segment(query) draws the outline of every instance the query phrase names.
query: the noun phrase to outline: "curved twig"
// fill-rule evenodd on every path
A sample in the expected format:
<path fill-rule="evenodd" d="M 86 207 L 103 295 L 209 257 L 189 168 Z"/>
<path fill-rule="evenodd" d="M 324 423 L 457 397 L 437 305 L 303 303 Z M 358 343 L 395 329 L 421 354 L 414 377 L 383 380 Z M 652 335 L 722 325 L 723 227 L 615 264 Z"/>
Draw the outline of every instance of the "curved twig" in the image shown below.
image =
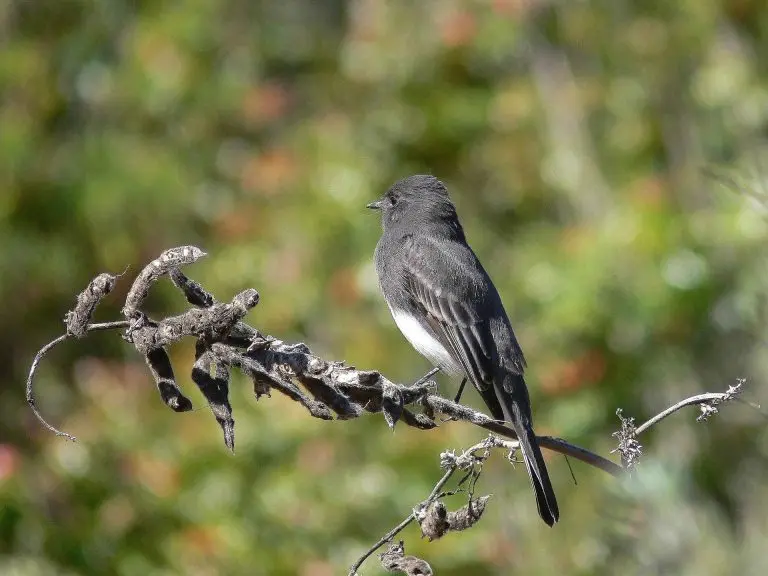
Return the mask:
<path fill-rule="evenodd" d="M 384 535 L 361 556 L 357 560 L 350 569 L 348 576 L 356 576 L 357 571 L 364 562 L 377 550 L 382 546 L 390 541 L 417 518 L 413 510 L 403 521 Z M 454 466 L 448 470 L 436 484 L 428 498 L 422 502 L 422 506 L 426 506 L 432 503 L 440 493 L 440 491 L 453 475 L 458 468 Z"/>
<path fill-rule="evenodd" d="M 635 435 L 640 435 L 651 427 L 675 412 L 687 406 L 696 405 L 701 405 L 721 402 L 728 399 L 729 392 L 722 393 L 704 393 L 687 398 L 667 408 L 658 414 L 654 416 L 635 429 Z"/>
<path fill-rule="evenodd" d="M 435 411 L 454 416 L 460 413 L 458 417 L 498 435 L 515 440 L 517 436 L 512 428 L 474 409 L 455 403 L 450 400 L 434 395 L 428 395 L 423 401 Z M 621 466 L 585 448 L 573 444 L 561 438 L 549 436 L 536 436 L 540 447 L 552 451 L 568 456 L 604 471 L 614 476 L 619 476 L 622 472 Z"/>
<path fill-rule="evenodd" d="M 47 353 L 61 343 L 76 335 L 69 333 L 65 333 L 48 343 L 39 350 L 32 362 L 26 383 L 26 401 L 36 417 L 42 425 L 57 436 L 63 437 L 71 441 L 76 441 L 76 437 L 60 430 L 47 422 L 42 415 L 37 407 L 33 391 L 33 381 L 40 362 Z M 92 324 L 88 324 L 85 328 L 84 333 L 95 331 L 109 330 L 128 327 L 130 322 L 124 321 L 111 322 Z"/>
<path fill-rule="evenodd" d="M 475 460 L 474 453 L 480 450 L 488 450 L 492 448 L 503 448 L 509 450 L 515 450 L 518 446 L 517 442 L 490 436 L 484 440 L 468 448 L 458 455 L 451 452 L 444 452 L 441 456 L 441 465 L 447 469 L 445 473 L 435 485 L 427 498 L 414 508 L 410 514 L 400 523 L 383 536 L 362 555 L 356 561 L 349 570 L 348 576 L 356 576 L 357 571 L 364 562 L 380 547 L 393 540 L 396 535 L 417 519 L 417 511 L 427 509 L 434 502 L 443 496 L 442 489 L 451 478 L 457 470 L 469 468 Z"/>

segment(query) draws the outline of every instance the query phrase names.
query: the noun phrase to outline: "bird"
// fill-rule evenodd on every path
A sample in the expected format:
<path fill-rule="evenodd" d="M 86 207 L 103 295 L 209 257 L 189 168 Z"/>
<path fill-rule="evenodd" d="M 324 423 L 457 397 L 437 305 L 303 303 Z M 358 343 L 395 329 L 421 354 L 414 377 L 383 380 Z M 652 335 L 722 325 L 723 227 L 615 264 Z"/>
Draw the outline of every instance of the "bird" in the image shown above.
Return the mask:
<path fill-rule="evenodd" d="M 381 213 L 382 233 L 376 246 L 374 258 L 380 289 L 398 328 L 413 347 L 441 371 L 469 379 L 479 393 L 494 419 L 509 423 L 516 433 L 525 465 L 535 495 L 539 516 L 551 527 L 559 520 L 558 504 L 534 430 L 529 395 L 524 376 L 526 361 L 496 288 L 475 253 L 468 244 L 454 205 L 444 184 L 436 177 L 429 175 L 413 175 L 395 182 L 380 199 L 366 206 Z"/>

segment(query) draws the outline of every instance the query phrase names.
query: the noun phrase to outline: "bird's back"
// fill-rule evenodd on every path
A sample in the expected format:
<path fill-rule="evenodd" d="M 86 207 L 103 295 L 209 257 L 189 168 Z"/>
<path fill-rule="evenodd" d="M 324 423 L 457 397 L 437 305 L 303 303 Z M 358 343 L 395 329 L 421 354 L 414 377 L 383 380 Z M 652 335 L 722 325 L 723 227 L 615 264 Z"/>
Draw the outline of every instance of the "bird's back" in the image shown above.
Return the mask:
<path fill-rule="evenodd" d="M 475 329 L 484 333 L 496 348 L 494 356 L 498 359 L 500 369 L 522 374 L 525 364 L 524 356 L 515 336 L 498 291 L 477 256 L 465 240 L 462 232 L 460 238 L 451 233 L 445 234 L 445 227 L 433 227 L 428 224 L 399 234 L 397 230 L 385 230 L 376 248 L 375 262 L 381 288 L 387 298 L 391 299 L 393 290 L 407 291 L 408 282 L 403 281 L 411 270 L 418 270 L 420 278 L 427 282 L 431 278 L 441 277 L 449 279 L 440 286 L 429 286 L 428 294 L 466 305 L 466 310 L 472 310 L 464 320 L 468 323 L 477 324 Z M 382 245 L 389 253 L 386 259 L 382 252 Z M 401 292 L 399 300 L 411 296 Z M 394 277 L 399 279 L 395 282 L 385 280 Z"/>

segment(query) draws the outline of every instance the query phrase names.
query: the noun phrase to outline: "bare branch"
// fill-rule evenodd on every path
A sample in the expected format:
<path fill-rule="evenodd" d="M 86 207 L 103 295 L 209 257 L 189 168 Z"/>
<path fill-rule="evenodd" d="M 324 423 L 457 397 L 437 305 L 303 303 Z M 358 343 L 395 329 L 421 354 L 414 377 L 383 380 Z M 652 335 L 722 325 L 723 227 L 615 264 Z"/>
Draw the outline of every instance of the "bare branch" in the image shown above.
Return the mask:
<path fill-rule="evenodd" d="M 516 434 L 513 429 L 472 408 L 458 404 L 436 395 L 429 395 L 424 398 L 423 402 L 435 411 L 458 419 L 467 421 L 491 432 L 512 439 L 517 439 Z M 616 476 L 621 474 L 623 468 L 613 462 L 584 448 L 572 444 L 563 439 L 550 436 L 537 436 L 537 441 L 540 447 L 568 456 Z"/>
<path fill-rule="evenodd" d="M 686 398 L 662 411 L 639 426 L 635 427 L 633 418 L 624 418 L 621 408 L 617 410 L 617 415 L 621 421 L 621 429 L 613 434 L 619 441 L 619 446 L 611 452 L 620 452 L 624 468 L 629 471 L 633 469 L 642 454 L 642 445 L 636 440 L 638 436 L 674 413 L 685 407 L 699 404 L 701 412 L 697 420 L 701 422 L 718 413 L 720 405 L 738 398 L 747 380 L 739 378 L 735 384 L 730 386 L 726 392 L 718 393 L 706 393 Z"/>
<path fill-rule="evenodd" d="M 178 268 L 169 271 L 169 276 L 176 287 L 180 289 L 185 296 L 188 302 L 194 306 L 204 308 L 212 306 L 216 302 L 215 298 L 198 283 L 184 275 Z"/>
<path fill-rule="evenodd" d="M 692 405 L 700 405 L 702 413 L 696 420 L 703 421 L 707 419 L 718 412 L 718 406 L 739 396 L 746 381 L 745 379 L 738 379 L 736 384 L 729 387 L 727 391 L 722 393 L 705 393 L 687 398 L 668 408 L 644 423 L 635 430 L 637 436 L 645 431 L 668 416 L 684 407 Z"/>
<path fill-rule="evenodd" d="M 164 319 L 158 322 L 149 321 L 145 316 L 139 316 L 145 319 L 139 323 L 134 323 L 131 331 L 130 338 L 137 350 L 141 353 L 173 344 L 186 337 L 204 337 L 211 341 L 218 341 L 227 337 L 232 329 L 259 301 L 259 295 L 255 290 L 250 289 L 242 292 L 234 297 L 231 303 L 217 303 L 207 308 L 193 308 L 182 314 Z"/>
<path fill-rule="evenodd" d="M 184 412 L 192 409 L 192 404 L 190 400 L 184 396 L 176 383 L 170 359 L 166 351 L 162 348 L 154 348 L 145 353 L 145 358 L 146 362 L 156 382 L 156 384 L 162 398 L 166 405 L 176 412 Z"/>
<path fill-rule="evenodd" d="M 95 277 L 89 284 L 84 291 L 79 294 L 74 309 L 66 313 L 65 318 L 67 333 L 81 339 L 87 333 L 86 329 L 99 302 L 112 291 L 119 276 L 106 273 L 102 273 Z"/>
<path fill-rule="evenodd" d="M 195 246 L 183 246 L 167 250 L 143 269 L 134 281 L 127 295 L 125 304 L 122 311 L 126 319 L 131 319 L 137 314 L 147 295 L 152 284 L 163 275 L 181 266 L 193 263 L 207 254 Z"/>
<path fill-rule="evenodd" d="M 225 444 L 234 453 L 234 420 L 232 416 L 232 409 L 228 397 L 230 374 L 228 366 L 214 355 L 201 338 L 196 344 L 196 359 L 192 372 L 192 378 L 208 401 L 211 409 L 224 434 Z"/>

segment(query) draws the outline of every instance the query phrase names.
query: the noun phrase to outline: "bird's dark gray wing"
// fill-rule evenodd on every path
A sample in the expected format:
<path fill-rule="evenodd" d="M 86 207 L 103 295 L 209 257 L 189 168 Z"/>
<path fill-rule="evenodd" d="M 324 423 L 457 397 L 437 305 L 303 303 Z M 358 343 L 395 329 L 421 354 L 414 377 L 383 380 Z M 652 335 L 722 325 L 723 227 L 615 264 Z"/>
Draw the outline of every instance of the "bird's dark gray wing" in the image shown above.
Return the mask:
<path fill-rule="evenodd" d="M 500 299 L 489 278 L 471 250 L 466 244 L 447 240 L 434 240 L 428 237 L 417 239 L 411 237 L 406 240 L 403 269 L 407 297 L 410 303 L 424 318 L 437 339 L 459 362 L 478 391 L 495 419 L 511 423 L 520 441 L 526 468 L 533 487 L 540 516 L 551 527 L 559 518 L 559 511 L 554 491 L 532 426 L 529 399 L 523 376 L 524 359 L 502 307 Z M 499 354 L 504 354 L 506 362 L 500 362 Z M 497 323 L 492 330 L 491 322 Z"/>
<path fill-rule="evenodd" d="M 434 335 L 460 364 L 471 381 L 480 392 L 490 391 L 494 404 L 498 403 L 491 389 L 498 364 L 497 352 L 489 325 L 487 311 L 489 297 L 486 276 L 470 249 L 462 244 L 444 241 L 439 242 L 428 239 L 414 239 L 410 237 L 404 251 L 404 271 L 406 292 L 411 304 L 426 320 Z M 471 262 L 474 266 L 466 267 L 467 262 Z"/>

